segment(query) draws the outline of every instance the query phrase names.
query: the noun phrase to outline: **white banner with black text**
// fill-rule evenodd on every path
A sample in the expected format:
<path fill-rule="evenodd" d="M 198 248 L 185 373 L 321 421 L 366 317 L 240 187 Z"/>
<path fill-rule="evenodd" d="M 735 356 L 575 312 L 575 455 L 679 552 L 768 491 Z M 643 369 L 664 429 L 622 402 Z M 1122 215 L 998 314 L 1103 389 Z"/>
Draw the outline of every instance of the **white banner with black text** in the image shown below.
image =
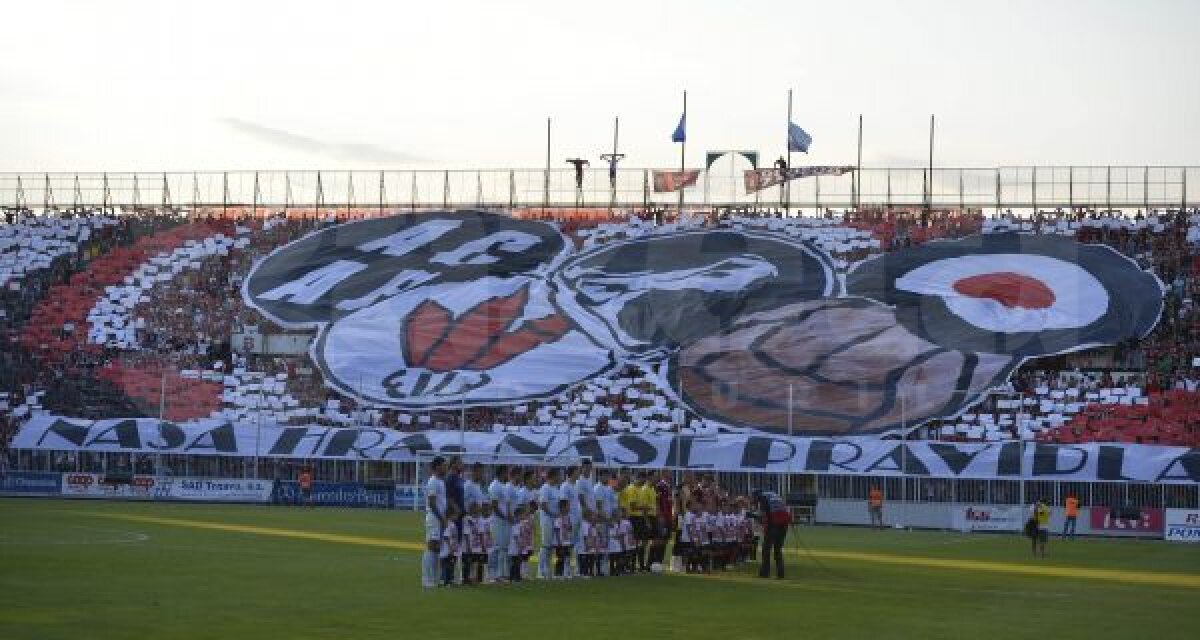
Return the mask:
<path fill-rule="evenodd" d="M 12 448 L 25 450 L 179 454 L 396 461 L 412 461 L 425 454 L 466 452 L 475 457 L 519 455 L 531 461 L 541 457 L 548 462 L 587 457 L 602 465 L 613 466 L 832 474 L 1092 481 L 1124 481 L 1200 484 L 1200 449 L 1150 445 L 1092 443 L 1076 445 L 1056 445 L 1027 442 L 985 443 L 970 444 L 890 440 L 869 436 L 834 438 L 780 436 L 768 434 L 571 436 L 529 426 L 518 433 L 460 433 L 456 431 L 403 432 L 382 428 L 336 428 L 317 426 L 253 426 L 212 420 L 178 424 L 151 419 L 79 420 L 39 415 L 23 426 L 14 439 Z"/>

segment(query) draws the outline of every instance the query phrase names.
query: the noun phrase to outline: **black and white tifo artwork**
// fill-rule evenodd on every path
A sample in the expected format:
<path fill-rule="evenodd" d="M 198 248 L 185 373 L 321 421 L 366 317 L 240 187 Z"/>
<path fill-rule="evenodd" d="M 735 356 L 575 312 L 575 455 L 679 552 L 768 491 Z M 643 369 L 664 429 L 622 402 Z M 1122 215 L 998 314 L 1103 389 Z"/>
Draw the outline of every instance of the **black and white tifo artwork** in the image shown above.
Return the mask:
<path fill-rule="evenodd" d="M 871 258 L 838 275 L 828 254 L 812 243 L 782 233 L 728 228 L 655 232 L 580 249 L 553 224 L 492 212 L 469 210 L 398 215 L 329 226 L 279 248 L 255 264 L 242 286 L 245 301 L 279 326 L 316 330 L 309 354 L 331 389 L 378 405 L 412 410 L 446 406 L 508 405 L 549 398 L 631 363 L 651 372 L 665 391 L 701 416 L 726 427 L 808 435 L 871 434 L 956 416 L 1006 380 L 1024 360 L 1143 338 L 1158 323 L 1164 289 L 1158 278 L 1108 246 L 1081 244 L 1070 238 L 1003 233 L 935 241 Z"/>

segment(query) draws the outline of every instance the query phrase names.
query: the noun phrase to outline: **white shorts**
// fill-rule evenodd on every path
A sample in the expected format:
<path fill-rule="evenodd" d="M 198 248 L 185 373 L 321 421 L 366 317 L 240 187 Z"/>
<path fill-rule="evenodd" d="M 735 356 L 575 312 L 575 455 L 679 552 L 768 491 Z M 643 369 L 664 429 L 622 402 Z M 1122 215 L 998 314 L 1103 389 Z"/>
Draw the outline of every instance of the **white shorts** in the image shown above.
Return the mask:
<path fill-rule="evenodd" d="M 432 541 L 442 541 L 442 529 L 441 524 L 436 516 L 432 513 L 427 513 L 425 519 L 425 539 L 427 542 Z"/>

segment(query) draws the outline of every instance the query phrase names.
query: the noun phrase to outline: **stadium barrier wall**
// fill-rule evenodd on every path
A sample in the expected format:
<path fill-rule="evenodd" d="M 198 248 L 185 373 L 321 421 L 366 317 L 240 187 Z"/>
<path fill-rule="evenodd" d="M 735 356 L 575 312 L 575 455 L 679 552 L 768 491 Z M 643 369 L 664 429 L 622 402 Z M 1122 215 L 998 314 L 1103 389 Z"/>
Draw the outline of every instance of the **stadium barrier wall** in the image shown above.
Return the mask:
<path fill-rule="evenodd" d="M 880 487 L 885 496 L 884 524 L 926 529 L 1015 531 L 1024 520 L 1029 504 L 1041 498 L 1052 506 L 1052 530 L 1062 531 L 1062 505 L 1069 494 L 1083 502 L 1076 528 L 1079 535 L 1162 538 L 1172 513 L 1178 540 L 1200 539 L 1200 506 L 1200 487 L 1149 483 L 917 477 L 716 472 L 716 482 L 738 496 L 760 489 L 817 496 L 814 521 L 819 524 L 869 526 L 866 497 L 871 487 Z M 299 469 L 294 461 L 271 459 L 235 459 L 238 465 L 224 464 L 219 456 L 169 456 L 192 472 L 188 475 L 134 474 L 130 485 L 104 486 L 105 470 L 129 470 L 128 457 L 90 454 L 63 458 L 79 471 L 53 471 L 46 468 L 54 456 L 28 456 L 17 460 L 42 467 L 0 473 L 0 496 L 56 496 L 142 500 L 301 504 L 302 498 L 298 483 L 288 479 Z M 316 460 L 309 462 L 315 477 L 311 505 L 412 510 L 422 508 L 422 475 L 415 462 Z M 1140 514 L 1139 520 L 1123 520 L 1113 506 Z M 154 467 L 180 469 L 161 460 Z M 494 470 L 489 466 L 484 473 L 490 479 Z M 221 471 L 220 475 L 205 475 L 205 471 Z"/>
<path fill-rule="evenodd" d="M 153 492 L 153 499 L 160 500 L 218 502 L 245 503 L 264 503 L 272 501 L 275 491 L 275 482 L 270 480 L 238 478 L 157 477 Z"/>
<path fill-rule="evenodd" d="M 0 495 L 7 496 L 58 496 L 61 492 L 61 474 L 50 472 L 14 471 L 0 474 Z"/>
<path fill-rule="evenodd" d="M 883 505 L 883 522 L 886 527 L 950 530 L 969 532 L 1020 532 L 1030 508 L 1017 505 L 906 503 L 888 502 Z M 1143 516 L 1139 519 L 1112 518 L 1110 507 L 1080 508 L 1076 526 L 1076 535 L 1116 537 L 1164 538 L 1164 512 L 1185 510 L 1166 510 L 1154 507 L 1134 508 Z M 871 526 L 867 500 L 823 500 L 818 503 L 815 515 L 816 524 L 852 526 Z M 1065 511 L 1059 507 L 1051 507 L 1050 532 L 1057 534 L 1062 532 L 1065 524 Z"/>
<path fill-rule="evenodd" d="M 314 482 L 312 488 L 310 497 L 306 498 L 302 493 L 298 481 L 276 481 L 272 503 L 284 505 L 300 505 L 307 504 L 323 506 L 383 508 L 388 509 L 395 508 L 396 491 L 394 487 L 348 482 Z"/>

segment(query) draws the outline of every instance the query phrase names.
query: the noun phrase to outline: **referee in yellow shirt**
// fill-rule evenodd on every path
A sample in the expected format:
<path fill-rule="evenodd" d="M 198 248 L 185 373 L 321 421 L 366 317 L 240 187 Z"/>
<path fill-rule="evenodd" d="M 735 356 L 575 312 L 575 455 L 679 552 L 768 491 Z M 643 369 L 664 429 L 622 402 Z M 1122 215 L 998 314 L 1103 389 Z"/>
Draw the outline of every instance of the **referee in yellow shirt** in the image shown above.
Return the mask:
<path fill-rule="evenodd" d="M 641 548 L 643 536 L 643 519 L 639 517 L 638 510 L 639 488 L 630 482 L 630 477 L 628 471 L 622 471 L 618 477 L 617 491 L 618 495 L 618 505 L 623 512 L 627 514 L 634 531 L 635 543 Z M 630 565 L 622 570 L 632 573 L 637 568 L 632 566 L 633 560 L 631 560 Z"/>
<path fill-rule="evenodd" d="M 630 481 L 629 475 L 627 471 L 622 471 L 616 478 L 616 484 L 615 488 L 617 495 L 619 508 L 629 514 L 632 522 L 634 513 L 633 508 L 636 500 L 637 490 Z"/>
<path fill-rule="evenodd" d="M 643 527 L 645 534 L 643 541 L 639 546 L 639 559 L 642 571 L 650 571 L 649 565 L 651 561 L 648 557 L 648 550 L 650 546 L 658 536 L 657 515 L 657 492 L 654 487 L 650 474 L 643 473 L 638 484 L 638 498 L 637 503 L 643 522 Z"/>
<path fill-rule="evenodd" d="M 639 471 L 636 475 L 636 482 L 622 491 L 621 502 L 628 501 L 628 511 L 635 534 L 637 570 L 644 572 L 649 571 L 646 561 L 648 544 L 653 534 L 653 528 L 649 518 L 654 512 L 656 494 L 647 481 L 645 472 Z"/>

